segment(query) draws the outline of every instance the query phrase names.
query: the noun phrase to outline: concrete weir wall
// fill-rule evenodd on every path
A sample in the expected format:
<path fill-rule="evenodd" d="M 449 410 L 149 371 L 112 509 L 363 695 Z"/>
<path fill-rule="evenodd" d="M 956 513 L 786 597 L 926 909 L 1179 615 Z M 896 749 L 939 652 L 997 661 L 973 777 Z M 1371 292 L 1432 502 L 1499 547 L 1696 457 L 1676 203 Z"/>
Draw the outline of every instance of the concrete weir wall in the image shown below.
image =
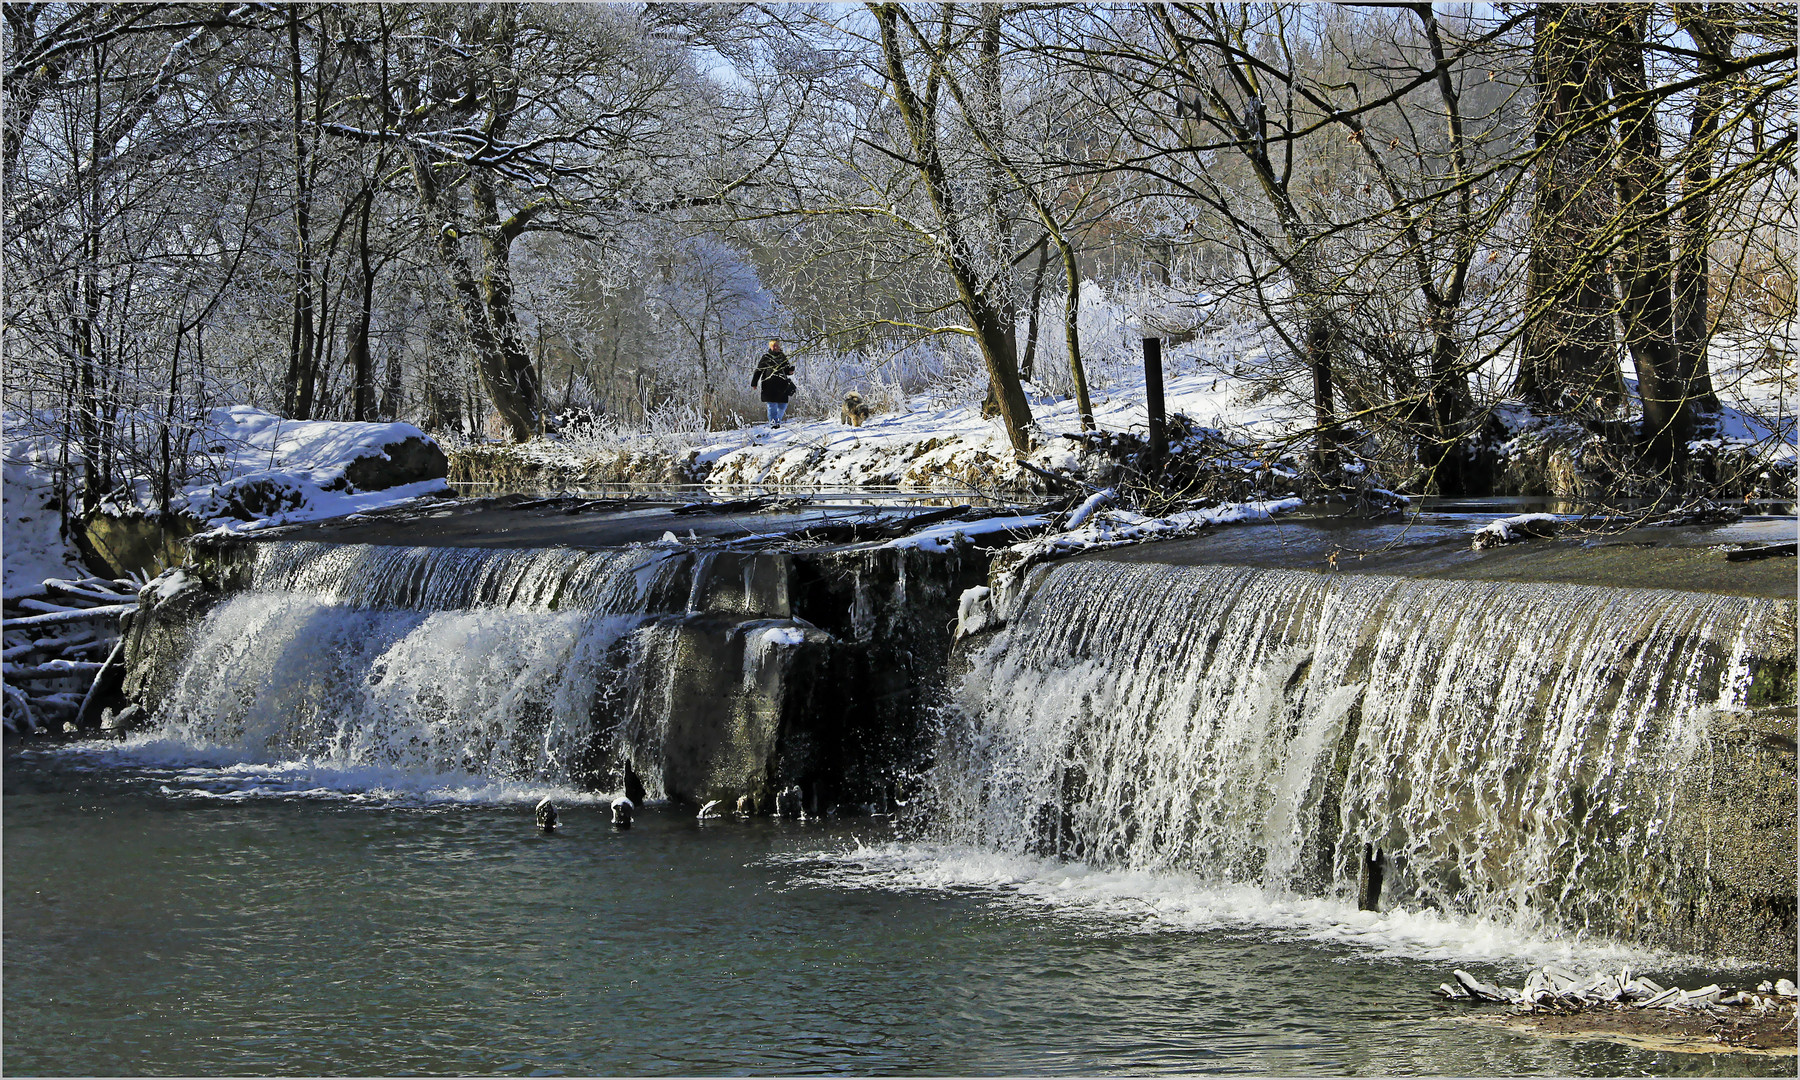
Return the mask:
<path fill-rule="evenodd" d="M 631 556 L 646 581 L 627 603 L 616 596 L 596 602 L 595 613 L 628 620 L 633 630 L 606 643 L 588 690 L 592 714 L 551 718 L 588 745 L 561 767 L 564 781 L 601 790 L 624 790 L 699 805 L 716 799 L 732 807 L 745 797 L 758 812 L 774 811 L 777 793 L 798 785 L 809 811 L 854 812 L 901 798 L 930 757 L 930 706 L 941 697 L 958 596 L 987 575 L 987 559 L 971 551 L 936 553 L 870 546 L 810 551 L 675 550 Z M 520 623 L 578 603 L 569 596 L 603 553 L 575 554 L 534 578 L 477 565 L 529 558 L 532 553 L 442 549 L 447 561 L 461 555 L 465 580 L 434 592 L 429 575 L 448 580 L 453 570 L 402 561 L 407 549 L 335 544 L 284 579 L 257 543 L 233 542 L 200 548 L 194 569 L 148 588 L 126 640 L 126 695 L 158 715 L 195 710 L 194 679 L 181 680 L 200 654 L 220 655 L 227 632 L 207 623 L 208 614 L 261 588 L 355 596 L 354 606 L 423 610 L 518 607 Z M 344 687 L 315 687 L 290 696 L 310 700 L 344 696 Z M 340 721 L 314 717 L 293 726 L 311 730 Z M 246 725 L 240 719 L 219 726 L 230 737 Z M 278 643 L 271 631 L 269 648 L 307 647 L 308 643 Z M 338 701 L 335 712 L 355 712 L 357 701 Z M 318 619 L 310 608 L 294 618 Z"/>

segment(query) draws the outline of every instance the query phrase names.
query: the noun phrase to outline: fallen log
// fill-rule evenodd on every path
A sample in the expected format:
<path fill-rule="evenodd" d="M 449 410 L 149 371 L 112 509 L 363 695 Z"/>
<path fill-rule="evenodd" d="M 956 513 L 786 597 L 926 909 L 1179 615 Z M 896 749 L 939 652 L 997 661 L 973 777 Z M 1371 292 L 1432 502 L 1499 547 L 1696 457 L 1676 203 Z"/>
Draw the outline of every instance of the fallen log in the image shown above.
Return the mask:
<path fill-rule="evenodd" d="M 3 624 L 4 629 L 61 625 L 89 621 L 99 621 L 135 612 L 139 606 L 135 603 L 131 603 L 72 610 L 59 610 L 43 614 L 6 618 Z"/>
<path fill-rule="evenodd" d="M 113 647 L 89 686 L 78 709 L 74 722 L 79 727 L 93 726 L 86 722 L 90 714 L 97 706 L 98 702 L 115 695 L 124 677 L 123 662 L 125 643 L 122 637 Z"/>
<path fill-rule="evenodd" d="M 53 660 L 39 665 L 25 667 L 11 664 L 0 667 L 0 673 L 6 680 L 15 682 L 42 680 L 97 673 L 106 666 L 104 662 L 88 661 Z"/>
<path fill-rule="evenodd" d="M 135 592 L 111 591 L 57 579 L 47 579 L 44 584 L 53 592 L 68 596 L 108 603 L 135 602 Z"/>

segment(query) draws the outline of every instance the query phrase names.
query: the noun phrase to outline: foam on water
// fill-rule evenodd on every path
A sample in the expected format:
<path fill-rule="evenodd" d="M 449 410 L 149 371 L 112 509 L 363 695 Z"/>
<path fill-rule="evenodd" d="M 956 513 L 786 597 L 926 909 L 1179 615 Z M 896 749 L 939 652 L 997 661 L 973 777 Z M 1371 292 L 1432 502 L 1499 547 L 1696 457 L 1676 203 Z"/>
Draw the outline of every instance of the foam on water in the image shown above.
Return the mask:
<path fill-rule="evenodd" d="M 1205 933 L 1268 936 L 1354 950 L 1360 957 L 1406 959 L 1448 963 L 1488 963 L 1521 971 L 1553 961 L 1585 970 L 1617 970 L 1621 965 L 1732 968 L 1745 965 L 1730 959 L 1701 959 L 1577 935 L 1556 936 L 1522 930 L 1515 922 L 1398 907 L 1379 912 L 1362 910 L 1334 897 L 1277 896 L 1258 886 L 1210 884 L 1178 871 L 1098 867 L 1082 862 L 936 842 L 892 841 L 773 856 L 767 861 L 790 870 L 792 884 L 832 888 L 953 894 L 978 897 L 998 909 L 1070 920 L 1100 933 Z"/>
<path fill-rule="evenodd" d="M 608 805 L 620 792 L 602 792 L 541 780 L 499 780 L 471 773 L 423 773 L 409 769 L 346 765 L 332 760 L 313 757 L 267 762 L 248 761 L 238 747 L 200 746 L 154 733 L 139 733 L 120 741 L 76 742 L 58 750 L 82 766 L 119 772 L 152 786 L 163 795 L 177 799 L 234 802 L 268 799 L 304 799 L 386 806 L 529 806 L 546 797 L 561 805 Z"/>

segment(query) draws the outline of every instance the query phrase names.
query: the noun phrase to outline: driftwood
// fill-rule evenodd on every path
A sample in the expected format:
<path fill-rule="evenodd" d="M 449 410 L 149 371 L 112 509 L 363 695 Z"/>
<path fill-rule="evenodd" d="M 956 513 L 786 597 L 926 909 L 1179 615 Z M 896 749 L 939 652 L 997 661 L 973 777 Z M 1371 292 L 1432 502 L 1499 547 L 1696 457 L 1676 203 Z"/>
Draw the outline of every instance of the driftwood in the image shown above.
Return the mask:
<path fill-rule="evenodd" d="M 122 662 L 121 625 L 124 617 L 137 611 L 135 582 L 94 577 L 80 580 L 53 579 L 5 598 L 4 645 L 0 650 L 0 677 L 4 677 L 4 725 L 9 732 L 24 734 L 42 730 L 47 724 L 62 722 L 66 727 L 94 727 L 97 700 L 107 685 L 116 684 Z"/>

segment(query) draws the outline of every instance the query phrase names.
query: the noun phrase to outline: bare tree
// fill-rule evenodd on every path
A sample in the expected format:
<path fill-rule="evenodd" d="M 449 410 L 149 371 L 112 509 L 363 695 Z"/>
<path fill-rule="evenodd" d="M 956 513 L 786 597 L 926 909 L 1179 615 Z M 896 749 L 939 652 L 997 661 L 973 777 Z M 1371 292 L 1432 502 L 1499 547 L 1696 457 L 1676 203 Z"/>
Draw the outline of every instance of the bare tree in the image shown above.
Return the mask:
<path fill-rule="evenodd" d="M 938 26 L 929 39 L 907 9 L 897 4 L 870 5 L 879 29 L 881 50 L 893 103 L 908 140 L 913 165 L 925 186 L 936 225 L 938 251 L 987 366 L 1001 417 L 1013 447 L 1021 453 L 1031 449 L 1031 413 L 1019 376 L 1016 352 L 1016 330 L 1009 317 L 1011 302 L 982 274 L 970 232 L 977 225 L 943 159 L 940 128 L 945 69 L 942 59 L 955 29 L 954 5 L 942 5 Z M 909 54 L 924 56 L 923 84 L 917 86 L 908 62 Z"/>

